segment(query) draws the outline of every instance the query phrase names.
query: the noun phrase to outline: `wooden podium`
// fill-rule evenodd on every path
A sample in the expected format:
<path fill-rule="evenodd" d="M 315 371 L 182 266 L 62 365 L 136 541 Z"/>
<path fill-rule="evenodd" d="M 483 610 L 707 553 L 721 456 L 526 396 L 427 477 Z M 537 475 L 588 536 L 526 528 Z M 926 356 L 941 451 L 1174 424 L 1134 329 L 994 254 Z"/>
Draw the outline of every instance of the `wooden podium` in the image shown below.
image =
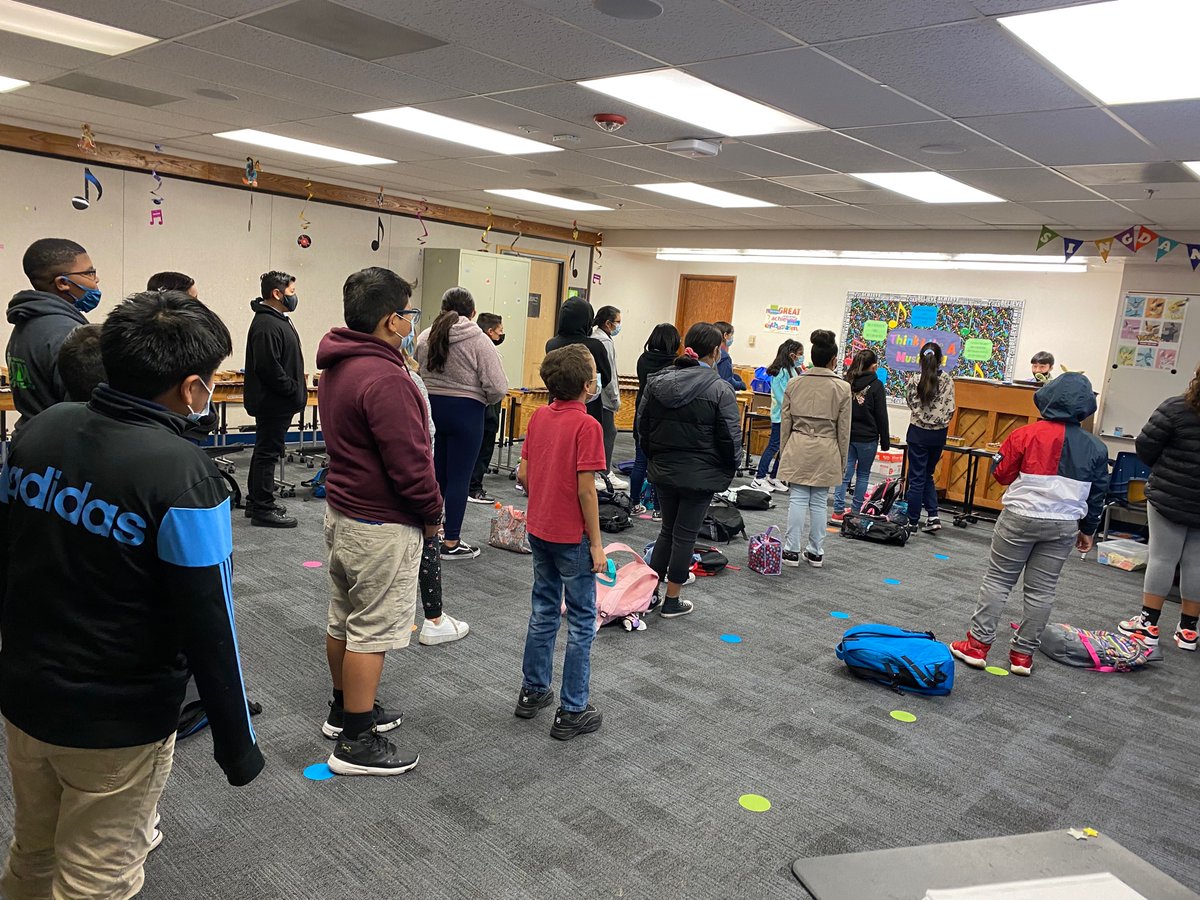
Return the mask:
<path fill-rule="evenodd" d="M 960 441 L 964 447 L 985 448 L 990 444 L 1000 445 L 1014 430 L 1041 418 L 1032 398 L 1040 384 L 1009 384 L 971 379 L 955 379 L 956 412 L 950 423 L 948 432 L 950 444 Z M 1002 509 L 1001 498 L 1007 487 L 994 481 L 991 475 L 989 462 L 962 454 L 946 452 L 939 463 L 935 478 L 936 485 L 948 500 L 963 502 L 969 464 L 979 466 L 978 483 L 975 494 L 975 506 L 995 510 Z"/>

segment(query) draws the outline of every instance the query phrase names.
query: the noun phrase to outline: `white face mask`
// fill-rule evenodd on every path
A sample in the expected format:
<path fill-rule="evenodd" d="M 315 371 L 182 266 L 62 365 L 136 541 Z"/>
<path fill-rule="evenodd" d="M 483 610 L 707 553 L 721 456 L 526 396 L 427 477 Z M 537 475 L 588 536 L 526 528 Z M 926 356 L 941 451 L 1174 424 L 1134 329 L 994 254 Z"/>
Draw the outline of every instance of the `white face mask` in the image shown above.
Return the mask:
<path fill-rule="evenodd" d="M 215 380 L 212 386 L 208 386 L 208 400 L 203 410 L 199 412 L 193 411 L 189 404 L 188 408 L 189 411 L 186 417 L 189 421 L 197 422 L 210 415 L 212 408 L 212 397 L 215 390 Z"/>
<path fill-rule="evenodd" d="M 596 390 L 589 395 L 586 402 L 590 403 L 596 400 L 600 396 L 603 384 L 601 375 L 597 374 L 596 379 Z"/>

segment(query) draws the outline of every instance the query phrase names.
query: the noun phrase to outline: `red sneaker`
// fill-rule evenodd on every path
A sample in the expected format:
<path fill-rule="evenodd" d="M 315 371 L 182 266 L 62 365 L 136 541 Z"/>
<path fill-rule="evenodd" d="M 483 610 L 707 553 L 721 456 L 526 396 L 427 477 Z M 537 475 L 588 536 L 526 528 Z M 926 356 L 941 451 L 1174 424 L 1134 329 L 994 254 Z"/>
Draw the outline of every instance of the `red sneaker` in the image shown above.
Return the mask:
<path fill-rule="evenodd" d="M 844 513 L 832 512 L 829 518 L 829 524 L 840 526 L 844 519 Z"/>
<path fill-rule="evenodd" d="M 978 641 L 972 634 L 968 633 L 966 640 L 950 643 L 950 650 L 953 656 L 970 667 L 981 669 L 985 667 L 990 645 Z"/>
<path fill-rule="evenodd" d="M 1033 664 L 1033 659 L 1032 655 L 1018 652 L 1014 650 L 1009 653 L 1010 663 L 1010 672 L 1016 675 L 1027 676 L 1031 675 Z"/>

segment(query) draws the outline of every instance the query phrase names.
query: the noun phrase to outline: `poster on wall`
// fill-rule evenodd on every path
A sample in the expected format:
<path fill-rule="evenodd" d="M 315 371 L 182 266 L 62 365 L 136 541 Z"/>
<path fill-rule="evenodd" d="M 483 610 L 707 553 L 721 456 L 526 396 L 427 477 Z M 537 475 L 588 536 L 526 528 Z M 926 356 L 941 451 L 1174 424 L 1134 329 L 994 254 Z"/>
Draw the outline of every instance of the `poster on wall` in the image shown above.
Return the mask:
<path fill-rule="evenodd" d="M 802 329 L 801 322 L 801 312 L 799 307 L 772 305 L 765 309 L 764 331 L 773 334 L 791 334 L 800 333 Z"/>
<path fill-rule="evenodd" d="M 847 367 L 858 350 L 873 349 L 879 358 L 879 378 L 884 382 L 889 401 L 903 403 L 907 375 L 920 371 L 920 349 L 926 342 L 933 341 L 941 346 L 944 356 L 943 370 L 955 378 L 970 377 L 1000 381 L 1012 381 L 1016 348 L 1025 301 L 848 291 L 842 333 L 842 345 L 845 349 L 843 365 Z"/>
<path fill-rule="evenodd" d="M 1119 335 L 1112 365 L 1116 368 L 1127 367 L 1176 371 L 1189 299 L 1185 296 L 1161 296 L 1129 294 L 1124 297 Z"/>

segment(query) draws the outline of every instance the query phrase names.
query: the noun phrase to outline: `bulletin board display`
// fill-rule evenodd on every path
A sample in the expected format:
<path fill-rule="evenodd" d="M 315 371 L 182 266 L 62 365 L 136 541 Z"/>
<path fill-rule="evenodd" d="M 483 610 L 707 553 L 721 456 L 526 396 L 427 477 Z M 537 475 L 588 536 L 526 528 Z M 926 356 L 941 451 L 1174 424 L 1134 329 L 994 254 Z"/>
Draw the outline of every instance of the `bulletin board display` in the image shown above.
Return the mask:
<path fill-rule="evenodd" d="M 904 402 L 905 374 L 920 371 L 919 354 L 923 343 L 935 340 L 942 348 L 945 359 L 943 369 L 953 377 L 971 377 L 1011 383 L 1014 373 L 1015 356 L 1025 301 L 944 296 L 849 291 L 841 333 L 845 366 L 862 349 L 873 349 L 879 357 L 879 378 L 884 383 L 889 401 L 899 403 Z"/>

